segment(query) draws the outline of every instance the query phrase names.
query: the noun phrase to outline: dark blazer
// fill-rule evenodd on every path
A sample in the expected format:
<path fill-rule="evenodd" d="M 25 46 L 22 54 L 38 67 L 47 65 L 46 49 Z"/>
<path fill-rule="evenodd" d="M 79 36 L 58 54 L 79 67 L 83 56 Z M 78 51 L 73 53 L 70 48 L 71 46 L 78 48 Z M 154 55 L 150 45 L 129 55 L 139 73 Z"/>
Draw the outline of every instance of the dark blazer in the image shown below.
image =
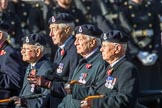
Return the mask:
<path fill-rule="evenodd" d="M 77 67 L 76 68 L 73 75 L 71 80 L 76 80 L 82 83 L 86 83 L 82 85 L 78 84 L 77 84 L 73 86 L 72 94 L 69 94 L 65 97 L 64 98 L 61 104 L 59 104 L 58 108 L 80 108 L 80 104 L 81 100 L 85 98 L 88 94 L 89 92 L 88 87 L 89 89 L 92 85 L 93 87 L 97 86 L 99 81 L 105 76 L 105 72 L 107 65 L 107 63 L 103 60 L 100 52 L 99 49 L 96 52 L 86 59 L 81 60 Z"/>
<path fill-rule="evenodd" d="M 57 108 L 57 106 L 62 100 L 62 99 L 66 94 L 66 92 L 64 90 L 64 86 L 65 82 L 68 82 L 71 78 L 73 74 L 74 70 L 76 67 L 79 61 L 80 57 L 81 56 L 77 54 L 76 47 L 74 45 L 75 38 L 73 36 L 66 44 L 64 48 L 64 54 L 58 56 L 57 53 L 55 58 L 54 61 L 54 71 L 52 77 L 53 75 L 53 83 L 51 89 L 51 95 L 52 93 L 51 99 L 52 97 L 51 102 L 52 100 L 51 105 L 52 108 Z M 55 104 L 52 103 L 55 101 Z M 57 80 L 58 79 L 60 80 Z"/>
<path fill-rule="evenodd" d="M 34 92 L 31 92 L 31 83 L 30 85 L 28 79 L 27 81 L 27 76 L 31 71 L 31 65 L 29 64 L 26 70 L 26 74 L 24 80 L 23 87 L 20 93 L 20 96 L 30 95 L 37 94 L 42 94 L 46 95 L 50 93 L 51 92 L 47 89 L 39 87 L 35 87 L 35 88 Z M 52 63 L 44 57 L 42 58 L 36 63 L 35 67 L 36 71 L 36 75 L 40 75 L 45 76 L 51 73 L 53 69 L 52 67 Z M 46 100 L 43 100 L 47 97 L 45 95 L 44 97 L 32 99 L 27 100 L 27 106 L 30 108 L 41 108 L 43 104 L 43 102 Z M 18 106 L 17 108 L 19 108 Z"/>
<path fill-rule="evenodd" d="M 93 102 L 93 108 L 134 108 L 134 106 L 136 102 L 138 94 L 138 89 L 139 91 L 138 84 L 138 77 L 136 68 L 132 65 L 133 64 L 129 62 L 124 58 L 123 58 L 113 66 L 113 70 L 111 75 L 109 76 L 117 81 L 112 80 L 114 81 L 110 84 L 114 86 L 109 87 L 111 86 L 106 86 L 106 80 L 108 79 L 108 75 L 106 75 L 101 81 L 99 85 L 98 83 L 98 87 L 96 90 L 95 94 L 103 94 L 105 97 L 101 99 L 95 99 Z"/>
<path fill-rule="evenodd" d="M 6 42 L 5 42 L 1 48 L 0 49 L 0 99 L 4 99 L 9 98 L 12 96 L 18 95 L 21 89 L 23 82 L 24 75 L 25 71 L 24 73 L 23 68 L 21 57 L 21 56 L 15 49 Z"/>

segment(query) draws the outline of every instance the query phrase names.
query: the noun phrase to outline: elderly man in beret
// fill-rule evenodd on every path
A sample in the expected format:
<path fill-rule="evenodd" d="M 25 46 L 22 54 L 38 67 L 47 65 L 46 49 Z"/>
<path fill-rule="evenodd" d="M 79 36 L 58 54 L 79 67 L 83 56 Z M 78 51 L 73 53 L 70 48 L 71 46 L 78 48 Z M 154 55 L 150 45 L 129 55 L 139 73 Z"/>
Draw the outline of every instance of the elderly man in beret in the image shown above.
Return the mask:
<path fill-rule="evenodd" d="M 48 77 L 48 81 L 46 78 L 46 81 L 43 77 L 37 76 L 35 78 L 35 82 L 33 79 L 32 83 L 37 84 L 35 85 L 39 86 L 51 89 L 50 103 L 50 106 L 47 107 L 49 108 L 49 107 L 53 108 L 57 108 L 58 104 L 62 102 L 63 97 L 67 94 L 65 90 L 64 89 L 64 84 L 69 81 L 70 78 L 72 77 L 74 70 L 76 67 L 79 61 L 80 57 L 77 53 L 76 48 L 74 45 L 75 38 L 72 33 L 75 27 L 74 23 L 74 19 L 73 16 L 67 13 L 61 13 L 53 16 L 49 19 L 49 24 L 50 24 L 49 28 L 50 28 L 50 35 L 53 41 L 53 45 L 54 44 L 58 46 L 58 49 L 55 55 L 54 61 L 53 64 L 53 68 L 54 70 L 52 75 Z M 39 82 L 41 83 L 38 83 Z"/>
<path fill-rule="evenodd" d="M 3 99 L 8 98 L 15 95 L 18 95 L 21 89 L 23 83 L 24 74 L 22 62 L 20 53 L 19 53 L 9 44 L 7 40 L 8 36 L 7 29 L 8 31 L 9 27 L 8 23 L 1 21 L 0 22 L 0 99 Z M 0 103 L 0 108 L 12 108 L 15 106 L 8 103 Z"/>
<path fill-rule="evenodd" d="M 63 100 L 61 104 L 57 107 L 60 108 L 80 108 L 80 104 L 81 100 L 85 98 L 88 95 L 89 91 L 90 90 L 96 87 L 97 86 L 99 81 L 105 76 L 105 72 L 107 65 L 107 64 L 102 58 L 102 56 L 99 50 L 100 49 L 101 41 L 99 37 L 101 35 L 102 31 L 93 25 L 89 24 L 85 24 L 85 25 L 78 26 L 76 29 L 76 38 L 75 43 L 74 43 L 77 49 L 77 53 L 81 55 L 83 57 L 76 68 L 70 82 L 65 86 L 66 91 L 67 89 L 68 94 Z M 71 83 L 74 82 L 76 83 Z M 77 98 L 72 98 L 75 97 Z"/>
<path fill-rule="evenodd" d="M 27 78 L 32 76 L 39 75 L 46 76 L 46 77 L 51 73 L 53 69 L 52 64 L 44 55 L 45 55 L 46 48 L 45 45 L 46 45 L 45 38 L 43 35 L 37 34 L 32 34 L 28 35 L 23 38 L 22 37 L 23 45 L 21 50 L 23 61 L 28 62 L 29 64 L 27 67 L 26 72 L 22 89 L 19 96 L 24 96 L 24 98 L 16 97 L 17 96 L 10 98 L 14 100 L 17 107 L 16 108 L 28 107 L 29 108 L 41 108 L 43 104 L 44 100 L 46 97 L 46 95 L 50 92 L 48 89 L 37 87 L 36 85 L 32 84 L 29 83 L 31 82 L 27 80 Z M 39 97 L 35 97 L 32 99 L 26 99 L 25 96 L 28 95 L 33 95 L 36 94 L 41 94 L 45 96 Z"/>
<path fill-rule="evenodd" d="M 86 101 L 81 101 L 84 103 L 80 105 L 83 107 L 81 108 L 134 108 L 137 100 L 139 86 L 138 88 L 138 79 L 137 70 L 135 66 L 126 59 L 125 54 L 127 46 L 127 37 L 119 31 L 117 30 L 113 30 L 106 33 L 103 33 L 101 36 L 102 42 L 102 46 L 100 50 L 102 53 L 103 58 L 106 62 L 110 63 L 110 65 L 106 71 L 107 75 L 106 74 L 97 86 L 95 94 L 99 94 L 103 95 L 103 98 L 95 99 L 90 99 Z"/>

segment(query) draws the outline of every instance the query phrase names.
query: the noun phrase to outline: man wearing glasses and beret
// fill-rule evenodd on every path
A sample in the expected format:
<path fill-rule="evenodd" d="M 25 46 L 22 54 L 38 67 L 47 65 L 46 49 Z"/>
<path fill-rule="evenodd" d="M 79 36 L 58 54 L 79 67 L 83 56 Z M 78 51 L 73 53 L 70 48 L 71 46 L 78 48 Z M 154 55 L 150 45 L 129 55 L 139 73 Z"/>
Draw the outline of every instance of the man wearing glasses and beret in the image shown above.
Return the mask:
<path fill-rule="evenodd" d="M 46 95 L 50 92 L 48 89 L 42 88 L 39 87 L 34 84 L 30 84 L 30 81 L 28 81 L 28 77 L 31 77 L 37 75 L 48 76 L 49 73 L 50 75 L 53 69 L 52 64 L 45 56 L 46 48 L 46 46 L 45 48 L 46 43 L 44 35 L 38 34 L 32 34 L 28 35 L 23 38 L 22 37 L 23 45 L 21 50 L 23 61 L 28 62 L 29 64 L 27 67 L 25 76 L 23 86 L 19 95 L 20 96 L 24 96 L 29 95 L 31 96 L 35 94 L 42 94 L 42 97 L 36 97 L 32 99 L 28 99 L 17 97 L 15 96 L 11 98 L 13 99 L 15 104 L 16 104 L 16 108 L 20 108 L 24 107 L 31 108 L 41 108 L 43 104 L 45 101 Z"/>

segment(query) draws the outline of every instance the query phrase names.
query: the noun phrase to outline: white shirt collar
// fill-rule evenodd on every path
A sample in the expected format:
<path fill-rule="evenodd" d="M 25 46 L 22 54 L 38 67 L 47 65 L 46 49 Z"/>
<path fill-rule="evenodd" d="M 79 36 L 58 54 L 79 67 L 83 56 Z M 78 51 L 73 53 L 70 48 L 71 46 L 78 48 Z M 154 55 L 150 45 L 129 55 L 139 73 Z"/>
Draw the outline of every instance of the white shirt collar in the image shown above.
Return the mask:
<path fill-rule="evenodd" d="M 31 63 L 31 67 L 35 67 L 36 63 Z"/>
<path fill-rule="evenodd" d="M 68 41 L 73 37 L 71 35 L 63 44 L 58 47 L 62 49 L 63 49 Z"/>
<path fill-rule="evenodd" d="M 109 65 L 112 67 L 118 62 L 125 57 L 125 55 L 123 56 L 113 63 Z"/>
<path fill-rule="evenodd" d="M 98 50 L 98 46 L 97 48 L 95 48 L 92 52 L 88 54 L 85 58 L 86 59 L 96 52 Z"/>

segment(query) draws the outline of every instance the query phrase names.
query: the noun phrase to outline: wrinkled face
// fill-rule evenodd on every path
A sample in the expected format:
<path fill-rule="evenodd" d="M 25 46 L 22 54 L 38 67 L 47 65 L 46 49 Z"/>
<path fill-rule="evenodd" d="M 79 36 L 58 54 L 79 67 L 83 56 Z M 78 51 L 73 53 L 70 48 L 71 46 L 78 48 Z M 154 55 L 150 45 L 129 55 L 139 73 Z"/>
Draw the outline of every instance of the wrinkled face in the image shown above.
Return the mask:
<path fill-rule="evenodd" d="M 134 1 L 136 3 L 140 3 L 144 0 L 131 0 Z"/>
<path fill-rule="evenodd" d="M 102 46 L 100 50 L 102 52 L 102 56 L 104 60 L 108 62 L 109 61 L 113 60 L 116 55 L 115 50 L 116 52 L 115 48 L 115 44 L 110 42 L 104 41 L 103 43 L 102 41 Z"/>
<path fill-rule="evenodd" d="M 77 49 L 77 53 L 81 55 L 87 55 L 91 49 L 92 43 L 92 38 L 91 40 L 88 36 L 81 34 L 76 34 L 75 38 L 76 36 L 76 39 L 74 45 L 75 45 Z"/>
<path fill-rule="evenodd" d="M 58 0 L 56 1 L 64 5 L 70 5 L 72 1 L 73 0 Z"/>
<path fill-rule="evenodd" d="M 51 37 L 54 44 L 57 45 L 62 45 L 67 38 L 66 36 L 65 29 L 66 28 L 63 28 L 59 27 L 59 24 L 51 24 L 50 27 L 50 32 L 49 36 Z"/>
<path fill-rule="evenodd" d="M 8 0 L 0 0 L 0 10 L 5 10 L 7 8 L 8 4 Z"/>
<path fill-rule="evenodd" d="M 22 57 L 23 61 L 25 61 L 29 63 L 34 63 L 36 61 L 37 57 L 38 57 L 36 47 L 35 49 L 34 45 L 27 44 L 23 44 L 21 51 L 22 56 L 23 58 Z"/>

